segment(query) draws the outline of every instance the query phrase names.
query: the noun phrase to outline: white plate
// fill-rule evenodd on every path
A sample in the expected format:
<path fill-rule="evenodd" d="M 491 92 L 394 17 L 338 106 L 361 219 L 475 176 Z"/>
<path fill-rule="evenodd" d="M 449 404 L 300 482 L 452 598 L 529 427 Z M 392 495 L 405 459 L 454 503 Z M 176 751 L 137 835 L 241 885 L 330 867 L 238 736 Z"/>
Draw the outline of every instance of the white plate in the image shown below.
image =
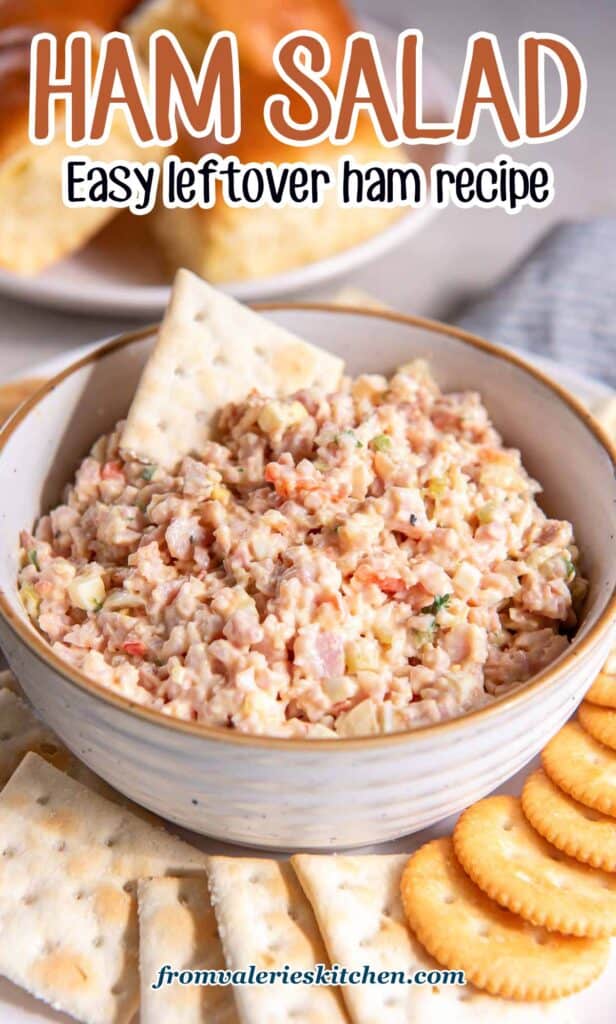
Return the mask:
<path fill-rule="evenodd" d="M 123 213 L 112 221 L 88 246 L 62 262 L 33 277 L 24 277 L 0 269 L 0 293 L 35 304 L 78 311 L 113 315 L 154 316 L 166 308 L 169 292 L 169 276 L 143 221 Z M 438 211 L 428 204 L 417 211 L 411 210 L 390 227 L 362 243 L 327 258 L 290 271 L 255 280 L 228 283 L 224 289 L 243 301 L 250 302 L 305 292 L 347 274 L 354 269 L 375 259 L 417 233 Z M 446 121 L 450 115 L 455 99 L 451 84 L 439 69 L 426 58 L 424 65 L 424 100 L 426 116 L 435 121 Z M 390 82 L 394 75 L 397 34 L 368 19 L 361 19 L 361 28 L 375 33 Z M 409 160 L 423 159 L 426 167 L 440 161 L 453 163 L 463 158 L 461 147 L 443 146 L 408 147 Z"/>
<path fill-rule="evenodd" d="M 614 1024 L 616 1000 L 616 940 L 613 940 L 610 964 L 600 980 L 588 989 L 568 1001 L 580 1024 Z M 52 1011 L 5 980 L 0 978 L 0 1024 L 71 1024 L 71 1017 Z M 533 357 L 523 353 L 562 385 L 572 391 L 591 408 L 608 398 L 614 392 L 606 385 L 566 368 L 546 358 Z M 371 848 L 363 848 L 361 852 L 411 852 L 430 839 L 450 833 L 455 817 L 408 838 Z M 44 379 L 56 374 L 99 343 L 72 350 L 31 368 L 30 376 Z M 215 842 L 170 826 L 171 830 L 208 852 L 241 855 L 262 855 L 257 851 L 243 850 Z M 537 765 L 538 761 L 534 761 L 509 781 L 497 792 L 519 793 L 526 777 Z"/>

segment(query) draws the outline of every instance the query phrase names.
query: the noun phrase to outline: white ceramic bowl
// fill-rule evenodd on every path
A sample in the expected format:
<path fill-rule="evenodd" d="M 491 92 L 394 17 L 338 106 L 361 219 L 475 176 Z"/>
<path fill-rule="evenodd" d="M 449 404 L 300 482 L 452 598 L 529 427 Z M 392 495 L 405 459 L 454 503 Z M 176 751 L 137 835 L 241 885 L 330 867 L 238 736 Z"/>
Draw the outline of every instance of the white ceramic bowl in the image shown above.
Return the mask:
<path fill-rule="evenodd" d="M 394 315 L 324 307 L 270 306 L 267 313 L 279 323 L 345 357 L 349 371 L 389 371 L 415 355 L 428 357 L 443 389 L 479 389 L 496 424 L 508 442 L 521 448 L 527 469 L 545 485 L 545 510 L 573 521 L 591 585 L 583 622 L 569 651 L 519 692 L 459 719 L 406 734 L 354 740 L 309 741 L 256 738 L 177 721 L 129 703 L 83 677 L 57 658 L 26 618 L 16 593 L 18 532 L 54 501 L 93 441 L 125 413 L 153 339 L 147 331 L 113 340 L 67 369 L 22 408 L 0 435 L 0 640 L 11 665 L 37 710 L 71 749 L 108 782 L 139 803 L 192 830 L 229 841 L 269 848 L 333 849 L 384 841 L 423 828 L 469 804 L 507 779 L 535 754 L 573 711 L 607 654 L 616 606 L 616 575 L 614 455 L 582 406 L 521 360 L 487 343 L 441 325 Z"/>

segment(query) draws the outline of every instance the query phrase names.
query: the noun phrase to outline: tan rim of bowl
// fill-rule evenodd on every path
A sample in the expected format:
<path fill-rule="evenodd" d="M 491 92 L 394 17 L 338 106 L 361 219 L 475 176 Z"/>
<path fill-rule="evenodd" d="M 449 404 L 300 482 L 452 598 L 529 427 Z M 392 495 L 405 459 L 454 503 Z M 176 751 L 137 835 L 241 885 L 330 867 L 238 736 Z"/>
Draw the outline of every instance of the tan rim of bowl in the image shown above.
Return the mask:
<path fill-rule="evenodd" d="M 521 688 L 491 704 L 446 721 L 419 727 L 410 731 L 352 739 L 303 739 L 256 736 L 166 716 L 162 712 L 145 707 L 111 691 L 70 666 L 55 654 L 30 623 L 26 624 L 13 611 L 4 592 L 0 591 L 0 613 L 10 629 L 31 651 L 37 658 L 68 681 L 100 700 L 160 728 L 172 729 L 219 742 L 292 751 L 333 751 L 366 750 L 385 744 L 398 745 L 429 734 L 459 732 L 469 724 L 491 717 L 499 717 L 513 707 L 530 701 L 539 688 L 551 682 L 560 673 L 573 666 L 578 657 L 588 651 L 608 629 L 616 617 L 616 587 L 598 620 L 583 640 L 554 666 L 549 666 Z M 468 332 L 428 319 L 386 311 L 340 306 L 324 303 L 272 303 L 256 303 L 254 308 L 264 311 L 297 310 L 364 316 L 396 322 L 452 337 L 519 367 L 544 385 L 572 410 L 610 455 L 613 470 L 616 475 L 616 448 L 601 427 L 579 400 L 527 361 L 513 353 Z M 116 349 L 141 339 L 152 333 L 158 325 L 150 325 L 137 331 L 124 334 L 106 343 L 69 366 L 50 380 L 21 405 L 0 432 L 0 455 L 15 429 L 47 394 L 73 373 Z"/>

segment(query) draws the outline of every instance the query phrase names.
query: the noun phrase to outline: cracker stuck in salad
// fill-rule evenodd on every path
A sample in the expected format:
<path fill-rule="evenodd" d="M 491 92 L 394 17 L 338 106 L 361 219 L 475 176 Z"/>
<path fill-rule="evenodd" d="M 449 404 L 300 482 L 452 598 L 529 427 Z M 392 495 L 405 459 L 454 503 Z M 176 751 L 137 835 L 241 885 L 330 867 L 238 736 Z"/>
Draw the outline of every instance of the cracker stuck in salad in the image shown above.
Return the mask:
<path fill-rule="evenodd" d="M 167 445 L 164 465 L 134 457 L 122 444 L 124 424 L 98 440 L 78 470 L 61 503 L 23 533 L 19 591 L 27 612 L 61 659 L 119 695 L 173 717 L 252 734 L 307 738 L 344 738 L 396 732 L 450 719 L 490 702 L 533 677 L 567 649 L 585 589 L 571 523 L 546 517 L 536 500 L 541 487 L 525 472 L 519 451 L 504 446 L 476 392 L 442 394 L 424 361 L 413 361 L 388 378 L 374 374 L 342 379 L 329 391 L 322 380 L 286 394 L 261 393 L 258 379 L 246 395 L 217 409 L 198 447 L 171 464 Z"/>

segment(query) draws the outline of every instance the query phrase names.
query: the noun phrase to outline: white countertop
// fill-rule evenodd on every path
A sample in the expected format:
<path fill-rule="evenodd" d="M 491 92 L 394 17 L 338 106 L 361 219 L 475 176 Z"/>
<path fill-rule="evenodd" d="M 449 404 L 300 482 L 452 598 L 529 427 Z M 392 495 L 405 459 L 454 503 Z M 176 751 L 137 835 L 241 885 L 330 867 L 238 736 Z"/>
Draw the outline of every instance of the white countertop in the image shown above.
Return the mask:
<path fill-rule="evenodd" d="M 589 74 L 589 97 L 585 116 L 573 133 L 551 144 L 516 148 L 515 158 L 523 161 L 548 160 L 555 170 L 556 198 L 551 206 L 542 211 L 526 210 L 512 217 L 502 211 L 450 208 L 440 214 L 421 234 L 340 284 L 353 284 L 398 309 L 451 320 L 464 303 L 492 285 L 550 226 L 559 221 L 616 212 L 614 169 L 616 165 L 616 134 L 607 128 L 613 124 L 614 56 L 616 49 L 616 21 L 614 0 L 518 0 L 514 3 L 497 0 L 379 0 L 356 0 L 356 8 L 397 28 L 419 28 L 424 32 L 426 54 L 441 64 L 455 84 L 459 80 L 467 37 L 478 29 L 495 32 L 501 42 L 508 71 L 513 68 L 518 35 L 527 30 L 558 32 L 578 45 Z M 72 345 L 114 333 L 132 325 L 130 321 L 54 313 L 0 298 L 0 377 L 23 371 Z M 493 159 L 502 151 L 488 118 L 482 117 L 479 136 L 472 147 L 471 158 L 476 161 Z"/>

